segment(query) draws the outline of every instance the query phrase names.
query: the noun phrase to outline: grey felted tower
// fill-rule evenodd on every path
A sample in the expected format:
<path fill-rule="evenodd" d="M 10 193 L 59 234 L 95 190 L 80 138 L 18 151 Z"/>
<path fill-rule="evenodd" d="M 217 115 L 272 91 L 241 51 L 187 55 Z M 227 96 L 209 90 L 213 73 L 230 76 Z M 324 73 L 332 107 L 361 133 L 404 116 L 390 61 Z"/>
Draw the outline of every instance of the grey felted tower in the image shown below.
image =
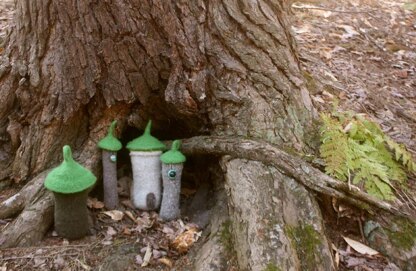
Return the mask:
<path fill-rule="evenodd" d="M 130 150 L 130 154 L 133 174 L 133 182 L 131 192 L 131 199 L 134 206 L 142 210 L 154 210 L 159 209 L 161 197 L 161 167 L 160 156 L 166 147 L 165 145 L 156 138 L 151 135 L 151 121 L 149 121 L 143 134 L 139 137 L 129 142 L 126 147 Z"/>
<path fill-rule="evenodd" d="M 95 184 L 96 178 L 92 173 L 73 160 L 71 148 L 67 145 L 63 147 L 63 154 L 64 160 L 61 165 L 51 171 L 47 176 L 44 183 L 45 187 L 54 193 L 55 202 L 54 217 L 55 229 L 59 236 L 69 239 L 76 239 L 84 237 L 88 232 L 89 228 L 89 224 L 87 204 L 87 197 L 91 187 Z"/>
<path fill-rule="evenodd" d="M 98 147 L 102 149 L 103 178 L 104 194 L 104 204 L 107 209 L 113 209 L 117 208 L 119 199 L 118 200 L 117 181 L 117 151 L 121 149 L 122 145 L 120 141 L 113 135 L 114 131 L 117 121 L 113 121 L 110 126 L 107 135 L 102 139 L 98 142 Z"/>
<path fill-rule="evenodd" d="M 179 151 L 180 145 L 180 140 L 175 140 L 172 144 L 172 149 L 162 155 L 161 154 L 162 168 L 163 190 L 163 194 L 160 212 L 160 218 L 166 221 L 175 219 L 180 216 L 180 201 L 181 179 L 183 167 L 183 163 L 186 161 L 186 157 Z"/>

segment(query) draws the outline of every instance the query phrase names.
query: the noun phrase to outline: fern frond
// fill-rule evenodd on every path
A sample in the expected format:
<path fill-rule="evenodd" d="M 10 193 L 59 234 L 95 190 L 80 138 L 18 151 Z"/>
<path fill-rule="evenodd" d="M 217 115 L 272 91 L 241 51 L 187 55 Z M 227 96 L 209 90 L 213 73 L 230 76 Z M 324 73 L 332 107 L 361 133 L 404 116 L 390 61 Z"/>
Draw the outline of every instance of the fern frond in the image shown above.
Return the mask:
<path fill-rule="evenodd" d="M 408 152 L 404 146 L 399 144 L 395 142 L 389 137 L 385 134 L 384 139 L 391 151 L 393 151 L 395 155 L 395 160 L 400 163 L 404 166 L 411 172 L 415 172 L 416 170 L 416 162 L 414 161 L 413 160 L 412 155 Z"/>
<path fill-rule="evenodd" d="M 324 160 L 326 165 L 325 169 L 328 174 L 337 178 L 341 180 L 347 180 L 348 176 L 347 158 L 348 152 L 347 138 L 339 122 L 327 114 L 322 114 L 321 116 L 323 123 L 321 130 L 321 141 L 320 152 L 321 156 Z"/>
<path fill-rule="evenodd" d="M 367 119 L 362 115 L 356 114 L 352 112 L 334 112 L 331 114 L 322 114 L 321 117 L 323 123 L 321 131 L 321 140 L 322 144 L 320 148 L 321 157 L 324 159 L 326 173 L 343 181 L 347 181 L 351 174 L 353 183 L 358 184 L 363 183 L 365 188 L 368 193 L 381 199 L 388 200 L 395 199 L 393 181 L 402 185 L 402 188 L 407 188 L 404 186 L 407 178 L 404 166 L 410 171 L 416 171 L 416 164 L 412 159 L 411 154 L 401 145 L 395 142 L 390 137 L 386 136 L 377 123 Z"/>
<path fill-rule="evenodd" d="M 387 184 L 383 182 L 376 179 L 372 179 L 374 180 L 369 180 L 365 182 L 365 188 L 368 193 L 382 200 L 393 200 L 396 198 L 390 186 Z"/>

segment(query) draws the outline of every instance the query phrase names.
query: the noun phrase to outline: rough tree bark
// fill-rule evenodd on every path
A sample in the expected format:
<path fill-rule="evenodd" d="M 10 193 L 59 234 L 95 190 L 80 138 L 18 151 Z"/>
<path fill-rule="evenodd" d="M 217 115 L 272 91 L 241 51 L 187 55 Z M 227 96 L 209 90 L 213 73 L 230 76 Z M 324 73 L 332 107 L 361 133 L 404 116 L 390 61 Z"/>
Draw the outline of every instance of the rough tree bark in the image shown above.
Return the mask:
<path fill-rule="evenodd" d="M 121 130 L 129 126 L 143 129 L 149 117 L 153 119 L 157 129 L 167 135 L 186 137 L 203 134 L 244 137 L 266 141 L 282 148 L 289 148 L 298 152 L 309 152 L 313 145 L 308 135 L 312 129 L 315 112 L 299 68 L 295 45 L 287 23 L 288 1 L 282 0 L 207 0 L 185 1 L 138 0 L 110 1 L 51 0 L 19 0 L 17 4 L 16 19 L 0 61 L 0 132 L 2 159 L 0 163 L 1 179 L 10 178 L 16 181 L 27 181 L 57 163 L 62 145 L 69 144 L 76 152 L 74 157 L 95 172 L 99 172 L 100 158 L 96 143 L 105 134 L 107 123 L 118 118 Z M 230 233 L 235 246 L 237 259 L 241 270 L 262 270 L 267 267 L 279 267 L 283 270 L 329 270 L 333 268 L 331 253 L 324 233 L 319 209 L 312 194 L 289 176 L 272 166 L 243 159 L 224 159 L 220 161 L 224 172 L 227 197 L 217 204 L 227 204 L 229 217 L 214 218 L 211 231 L 219 231 L 224 221 L 230 221 Z M 209 266 L 214 270 L 219 263 L 206 252 L 209 246 L 223 246 L 213 232 L 202 251 L 196 266 Z M 0 246 L 23 245 L 9 233 L 22 233 L 18 222 L 13 222 L 6 229 L 8 238 Z M 26 214 L 27 205 L 16 221 Z M 304 242 L 312 251 L 303 249 Z M 34 228 L 25 229 L 29 234 Z"/>

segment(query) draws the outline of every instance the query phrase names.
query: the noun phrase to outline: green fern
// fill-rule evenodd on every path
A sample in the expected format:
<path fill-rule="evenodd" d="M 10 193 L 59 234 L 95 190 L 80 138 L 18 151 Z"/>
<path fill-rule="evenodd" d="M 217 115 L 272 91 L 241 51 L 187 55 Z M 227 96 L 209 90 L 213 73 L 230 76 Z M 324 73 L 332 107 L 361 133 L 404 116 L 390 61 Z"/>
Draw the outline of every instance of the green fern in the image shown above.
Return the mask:
<path fill-rule="evenodd" d="M 416 171 L 416 164 L 412 159 L 411 155 L 403 146 L 398 144 L 384 134 L 379 125 L 365 118 L 364 116 L 350 112 L 337 112 L 332 114 L 322 114 L 321 141 L 320 153 L 325 162 L 325 167 L 326 173 L 338 179 L 345 181 L 352 181 L 353 184 L 363 186 L 368 193 L 378 198 L 386 200 L 391 200 L 396 199 L 393 192 L 394 187 L 392 182 L 404 185 L 407 177 L 403 167 L 410 171 Z"/>
<path fill-rule="evenodd" d="M 334 119 L 328 114 L 322 114 L 321 116 L 324 124 L 321 130 L 321 138 L 322 144 L 320 148 L 321 157 L 325 160 L 326 164 L 326 172 L 330 175 L 335 177 L 341 180 L 347 180 L 348 176 L 348 161 L 347 163 L 348 155 L 348 146 L 347 137 L 345 133 L 343 132 L 341 124 Z"/>

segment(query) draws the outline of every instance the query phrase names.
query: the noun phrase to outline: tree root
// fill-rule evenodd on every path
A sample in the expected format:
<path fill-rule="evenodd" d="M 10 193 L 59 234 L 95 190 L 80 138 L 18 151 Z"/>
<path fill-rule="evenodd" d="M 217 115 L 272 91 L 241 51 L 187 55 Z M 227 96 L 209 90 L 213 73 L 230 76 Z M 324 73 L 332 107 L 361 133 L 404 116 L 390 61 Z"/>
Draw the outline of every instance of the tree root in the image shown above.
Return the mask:
<path fill-rule="evenodd" d="M 0 248 L 5 248 L 23 246 L 30 246 L 42 239 L 44 235 L 53 223 L 53 197 L 51 193 L 43 188 L 42 187 L 37 196 L 22 212 L 16 219 L 5 227 L 0 237 Z"/>
<path fill-rule="evenodd" d="M 405 218 L 414 219 L 416 216 L 411 210 L 405 210 L 402 206 L 398 207 L 384 201 L 375 198 L 366 193 L 359 190 L 349 188 L 348 184 L 330 177 L 301 159 L 301 158 L 287 153 L 277 147 L 266 142 L 245 139 L 236 137 L 214 136 L 199 136 L 183 140 L 182 149 L 183 153 L 193 154 L 229 155 L 234 158 L 240 158 L 262 162 L 268 165 L 274 166 L 289 176 L 295 179 L 306 187 L 314 191 L 328 195 L 345 201 L 361 209 L 365 209 L 370 213 L 374 211 L 371 207 L 383 210 L 391 214 L 400 216 Z"/>
<path fill-rule="evenodd" d="M 17 214 L 23 210 L 28 203 L 32 201 L 32 200 L 38 193 L 41 189 L 47 172 L 46 170 L 38 175 L 29 182 L 16 194 L 4 201 L 0 203 L 0 219 L 8 218 L 13 216 Z"/>

